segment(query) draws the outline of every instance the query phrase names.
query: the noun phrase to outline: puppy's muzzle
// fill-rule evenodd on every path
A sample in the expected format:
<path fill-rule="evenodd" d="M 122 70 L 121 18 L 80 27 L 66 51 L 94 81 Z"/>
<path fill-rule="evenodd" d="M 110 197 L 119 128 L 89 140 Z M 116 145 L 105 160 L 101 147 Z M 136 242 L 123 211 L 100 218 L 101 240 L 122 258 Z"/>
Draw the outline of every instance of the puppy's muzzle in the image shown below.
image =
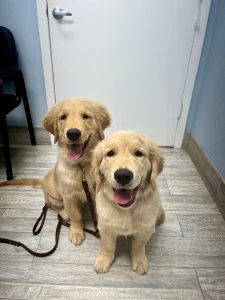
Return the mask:
<path fill-rule="evenodd" d="M 129 169 L 121 168 L 117 170 L 116 170 L 114 174 L 114 177 L 116 181 L 120 184 L 124 186 L 125 185 L 130 183 L 130 182 L 133 178 L 133 174 Z"/>
<path fill-rule="evenodd" d="M 79 140 L 81 136 L 81 131 L 77 128 L 72 128 L 68 130 L 67 129 L 66 135 L 69 140 L 69 141 L 74 142 Z"/>

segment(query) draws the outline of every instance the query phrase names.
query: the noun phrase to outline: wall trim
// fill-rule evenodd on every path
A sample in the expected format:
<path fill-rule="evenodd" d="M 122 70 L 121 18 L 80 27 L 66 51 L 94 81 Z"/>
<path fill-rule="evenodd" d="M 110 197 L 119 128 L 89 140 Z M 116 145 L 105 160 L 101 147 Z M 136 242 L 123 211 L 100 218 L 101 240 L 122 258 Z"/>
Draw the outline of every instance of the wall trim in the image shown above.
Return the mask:
<path fill-rule="evenodd" d="M 218 208 L 222 214 L 225 219 L 225 180 L 214 165 L 193 136 L 189 133 L 187 137 L 185 148 L 200 174 L 208 190 L 215 202 Z"/>
<path fill-rule="evenodd" d="M 36 1 L 38 24 L 40 41 L 42 58 L 43 70 L 44 74 L 45 86 L 47 101 L 47 103 L 48 109 L 56 103 L 55 95 L 54 81 L 53 70 L 51 51 L 51 48 L 50 37 L 48 19 L 48 15 L 47 4 L 46 0 L 36 0 Z"/>
<path fill-rule="evenodd" d="M 190 106 L 191 101 L 196 77 L 200 60 L 205 34 L 206 29 L 207 25 L 211 2 L 211 0 L 199 0 L 198 15 L 197 13 L 196 19 L 195 30 L 190 58 L 186 78 L 183 94 L 181 102 L 182 112 L 181 116 L 178 121 L 177 126 L 174 143 L 174 148 L 181 148 L 183 140 L 186 125 Z"/>
<path fill-rule="evenodd" d="M 41 49 L 42 61 L 44 76 L 45 85 L 45 89 L 47 101 L 47 105 L 48 111 L 56 102 L 55 90 L 54 79 L 52 59 L 51 47 L 49 27 L 48 18 L 48 11 L 47 0 L 36 0 L 37 13 L 39 33 Z M 51 136 L 51 144 L 54 144 L 54 139 L 52 135 Z"/>

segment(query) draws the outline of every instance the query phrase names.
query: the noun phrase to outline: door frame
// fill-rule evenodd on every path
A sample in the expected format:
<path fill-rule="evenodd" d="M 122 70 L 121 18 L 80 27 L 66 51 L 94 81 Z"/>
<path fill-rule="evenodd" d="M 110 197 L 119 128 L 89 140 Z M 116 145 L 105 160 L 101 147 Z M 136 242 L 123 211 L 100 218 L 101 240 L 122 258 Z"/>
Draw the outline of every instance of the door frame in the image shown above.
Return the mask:
<path fill-rule="evenodd" d="M 199 8 L 196 17 L 195 32 L 194 34 L 192 48 L 189 60 L 189 63 L 186 76 L 185 84 L 181 101 L 180 108 L 174 142 L 174 148 L 181 148 L 184 136 L 191 100 L 201 55 L 210 8 L 211 0 L 198 0 Z M 47 105 L 48 109 L 53 106 L 56 102 L 53 67 L 51 51 L 51 46 L 50 37 L 48 16 L 47 5 L 47 0 L 36 0 L 37 13 L 41 50 L 42 60 L 47 101 Z M 201 4 L 204 2 L 204 5 Z"/>

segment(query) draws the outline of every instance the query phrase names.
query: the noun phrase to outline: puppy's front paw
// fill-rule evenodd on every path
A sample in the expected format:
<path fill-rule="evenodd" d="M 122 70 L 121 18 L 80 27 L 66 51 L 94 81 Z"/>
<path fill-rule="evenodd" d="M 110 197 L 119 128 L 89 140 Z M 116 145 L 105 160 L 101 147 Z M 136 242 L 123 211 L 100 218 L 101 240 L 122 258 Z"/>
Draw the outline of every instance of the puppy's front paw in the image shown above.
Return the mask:
<path fill-rule="evenodd" d="M 132 269 L 137 272 L 137 273 L 141 275 L 146 273 L 148 270 L 148 261 L 146 256 L 143 256 L 139 257 L 132 257 Z"/>
<path fill-rule="evenodd" d="M 62 209 L 58 211 L 58 213 L 65 221 L 69 221 L 69 217 L 65 209 Z"/>
<path fill-rule="evenodd" d="M 84 233 L 82 229 L 72 228 L 74 227 L 70 226 L 69 233 L 69 240 L 76 246 L 80 245 L 83 242 L 84 238 Z"/>
<path fill-rule="evenodd" d="M 96 259 L 95 261 L 95 265 L 94 268 L 97 273 L 104 273 L 109 271 L 112 263 L 113 261 L 113 257 L 108 256 L 99 254 Z"/>

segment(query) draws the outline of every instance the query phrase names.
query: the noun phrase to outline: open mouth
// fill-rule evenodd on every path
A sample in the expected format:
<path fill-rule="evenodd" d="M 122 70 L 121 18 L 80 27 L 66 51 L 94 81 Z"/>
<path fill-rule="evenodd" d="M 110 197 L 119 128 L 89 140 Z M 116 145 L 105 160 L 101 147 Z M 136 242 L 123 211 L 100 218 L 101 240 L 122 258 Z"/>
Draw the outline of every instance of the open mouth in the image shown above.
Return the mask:
<path fill-rule="evenodd" d="M 89 136 L 85 143 L 81 144 L 75 144 L 77 143 L 69 144 L 67 145 L 68 149 L 67 155 L 69 160 L 74 161 L 78 160 L 79 159 L 84 155 L 88 145 L 89 139 L 90 141 L 90 136 Z"/>
<path fill-rule="evenodd" d="M 129 207 L 133 204 L 135 200 L 135 196 L 138 189 L 138 187 L 134 188 L 136 189 L 117 189 L 113 188 L 114 194 L 114 201 L 120 206 L 124 208 L 128 208 Z"/>

